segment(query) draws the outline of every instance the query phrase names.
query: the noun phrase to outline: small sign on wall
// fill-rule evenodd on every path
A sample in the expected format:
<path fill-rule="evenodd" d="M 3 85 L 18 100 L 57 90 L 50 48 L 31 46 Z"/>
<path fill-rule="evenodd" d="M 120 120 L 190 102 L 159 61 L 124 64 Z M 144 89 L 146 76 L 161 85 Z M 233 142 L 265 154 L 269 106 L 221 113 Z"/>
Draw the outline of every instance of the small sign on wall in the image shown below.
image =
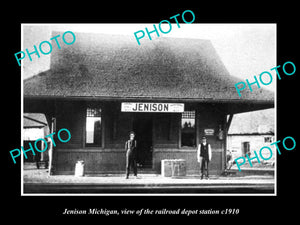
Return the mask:
<path fill-rule="evenodd" d="M 213 136 L 215 132 L 215 130 L 210 128 L 208 129 L 204 129 L 204 134 L 207 136 Z"/>

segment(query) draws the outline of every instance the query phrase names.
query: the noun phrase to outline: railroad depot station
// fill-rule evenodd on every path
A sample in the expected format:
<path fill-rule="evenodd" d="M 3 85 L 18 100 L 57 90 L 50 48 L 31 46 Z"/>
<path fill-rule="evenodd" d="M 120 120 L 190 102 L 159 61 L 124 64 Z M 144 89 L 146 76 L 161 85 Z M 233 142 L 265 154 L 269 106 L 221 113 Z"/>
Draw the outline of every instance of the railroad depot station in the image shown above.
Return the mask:
<path fill-rule="evenodd" d="M 137 138 L 139 171 L 146 171 L 157 174 L 161 173 L 161 161 L 165 159 L 185 159 L 187 174 L 199 174 L 199 166 L 196 155 L 198 145 L 201 141 L 202 136 L 206 136 L 212 148 L 212 160 L 209 165 L 211 174 L 220 175 L 226 168 L 226 142 L 227 132 L 234 114 L 270 108 L 274 108 L 274 93 L 252 85 L 252 91 L 244 89 L 240 98 L 234 85 L 241 80 L 230 75 L 219 57 L 210 40 L 162 37 L 139 45 L 132 39 L 119 35 L 76 33 L 76 42 L 59 50 L 54 43 L 51 55 L 50 69 L 24 80 L 24 113 L 43 113 L 46 117 L 50 132 L 56 132 L 62 128 L 69 129 L 72 139 L 66 143 L 57 142 L 53 150 L 53 158 L 51 168 L 53 174 L 74 174 L 76 161 L 84 161 L 86 174 L 125 173 L 125 142 L 129 137 L 129 132 L 133 130 Z M 55 32 L 51 36 L 63 33 Z"/>

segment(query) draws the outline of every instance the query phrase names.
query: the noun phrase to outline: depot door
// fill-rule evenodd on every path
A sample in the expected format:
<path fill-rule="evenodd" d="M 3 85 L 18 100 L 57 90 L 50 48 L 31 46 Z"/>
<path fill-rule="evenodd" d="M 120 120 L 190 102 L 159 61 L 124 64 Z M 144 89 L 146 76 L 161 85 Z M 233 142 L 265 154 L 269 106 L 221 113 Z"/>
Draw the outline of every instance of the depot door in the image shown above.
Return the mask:
<path fill-rule="evenodd" d="M 149 113 L 134 113 L 133 125 L 133 129 L 136 134 L 137 146 L 137 160 L 139 167 L 146 168 L 152 168 L 152 123 L 153 125 L 152 119 L 152 115 Z"/>

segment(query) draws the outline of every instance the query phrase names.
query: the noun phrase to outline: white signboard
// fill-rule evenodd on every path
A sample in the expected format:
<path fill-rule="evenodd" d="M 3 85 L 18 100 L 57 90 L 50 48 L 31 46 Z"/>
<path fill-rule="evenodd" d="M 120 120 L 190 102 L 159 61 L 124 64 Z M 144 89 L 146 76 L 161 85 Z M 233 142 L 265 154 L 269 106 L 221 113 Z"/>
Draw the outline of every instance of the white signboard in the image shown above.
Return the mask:
<path fill-rule="evenodd" d="M 210 136 L 214 135 L 215 130 L 213 129 L 204 129 L 204 134 L 208 136 Z"/>
<path fill-rule="evenodd" d="M 155 103 L 135 102 L 122 102 L 121 107 L 121 111 L 124 112 L 163 112 L 176 113 L 180 113 L 184 112 L 184 104 L 182 103 Z"/>

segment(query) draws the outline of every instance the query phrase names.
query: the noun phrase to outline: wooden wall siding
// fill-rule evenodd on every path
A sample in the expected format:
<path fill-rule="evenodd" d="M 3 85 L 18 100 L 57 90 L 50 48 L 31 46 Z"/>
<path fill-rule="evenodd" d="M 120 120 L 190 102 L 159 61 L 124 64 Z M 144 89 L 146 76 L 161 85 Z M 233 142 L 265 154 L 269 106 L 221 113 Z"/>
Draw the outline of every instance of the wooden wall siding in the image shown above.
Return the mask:
<path fill-rule="evenodd" d="M 177 148 L 178 146 L 178 139 L 179 125 L 178 121 L 180 118 L 181 114 L 177 113 L 163 114 L 157 113 L 153 115 L 153 121 L 154 143 L 154 148 Z"/>
<path fill-rule="evenodd" d="M 119 148 L 123 149 L 125 142 L 128 138 L 129 131 L 132 130 L 132 125 L 135 114 L 133 113 L 120 112 L 120 108 L 118 104 L 111 103 L 106 105 L 105 112 L 105 148 Z M 153 141 L 153 146 L 161 148 L 178 148 L 178 141 L 179 125 L 178 121 L 181 117 L 180 118 L 181 114 L 177 113 L 168 113 L 161 114 L 157 113 L 153 113 L 152 117 L 153 119 L 153 130 L 154 134 Z"/>
<path fill-rule="evenodd" d="M 85 117 L 85 111 L 86 113 L 85 105 L 83 102 L 71 101 L 58 101 L 56 104 L 56 134 L 61 128 L 65 128 L 69 130 L 71 134 L 71 140 L 66 143 L 62 143 L 57 139 L 57 135 L 56 138 L 57 148 L 82 148 L 84 143 L 84 139 Z"/>
<path fill-rule="evenodd" d="M 213 109 L 208 107 L 203 107 L 205 108 L 200 108 L 200 110 L 198 112 L 198 119 L 199 131 L 200 139 L 204 134 L 204 129 L 211 128 L 215 130 L 215 135 L 213 136 L 208 136 L 206 137 L 212 140 L 213 140 L 214 136 L 216 136 L 216 132 L 218 131 L 219 126 L 217 125 L 222 124 L 223 124 L 223 114 L 219 113 Z M 200 142 L 201 144 L 201 139 Z"/>
<path fill-rule="evenodd" d="M 211 169 L 216 171 L 219 175 L 225 167 L 226 141 L 225 135 L 222 141 L 218 137 L 219 130 L 219 126 L 224 129 L 224 123 L 226 120 L 226 116 L 223 110 L 219 105 L 209 104 L 199 104 L 197 112 L 197 116 L 198 120 L 197 124 L 198 128 L 197 135 L 198 139 L 198 143 L 201 143 L 201 137 L 205 135 L 204 130 L 208 128 L 215 130 L 214 135 L 210 136 L 206 134 L 207 142 L 211 144 L 213 154 L 213 158 L 211 164 Z"/>
<path fill-rule="evenodd" d="M 85 162 L 85 171 L 87 174 L 106 173 L 123 173 L 125 170 L 125 151 L 115 150 L 107 150 L 67 149 L 56 151 L 55 158 L 55 174 L 73 174 L 75 169 L 75 165 L 77 161 L 82 160 Z M 187 174 L 199 174 L 200 169 L 199 164 L 197 161 L 196 150 L 189 150 L 167 149 L 156 149 L 153 153 L 153 168 L 155 173 L 160 174 L 161 172 L 161 160 L 166 159 L 185 159 L 187 167 Z M 211 162 L 209 165 L 210 174 L 221 174 L 221 157 L 222 152 L 221 149 L 214 149 Z"/>
<path fill-rule="evenodd" d="M 81 101 L 56 101 L 56 132 L 62 128 L 66 128 L 71 131 L 72 139 L 67 143 L 61 143 L 56 139 L 57 146 L 54 150 L 54 159 L 57 172 L 64 173 L 68 171 L 73 173 L 75 167 L 75 163 L 79 160 L 85 160 L 86 170 L 90 173 L 103 173 L 110 171 L 120 172 L 125 170 L 125 159 L 124 144 L 128 137 L 128 132 L 132 129 L 132 125 L 135 114 L 129 113 L 121 112 L 119 103 L 108 102 L 102 104 L 103 110 L 103 114 L 104 148 L 98 147 L 85 147 L 85 129 L 86 107 L 87 102 Z M 199 173 L 199 164 L 197 163 L 196 152 L 197 147 L 180 148 L 180 138 L 181 114 L 177 113 L 164 113 L 166 114 L 152 113 L 153 123 L 153 167 L 156 173 L 160 173 L 161 159 L 178 159 L 182 158 L 187 160 L 187 169 L 188 173 Z M 208 142 L 212 145 L 213 158 L 210 164 L 210 170 L 214 173 L 220 174 L 224 166 L 225 154 L 225 137 L 223 141 L 218 139 L 218 133 L 219 125 L 224 125 L 225 115 L 215 107 L 204 104 L 198 104 L 196 115 L 198 119 L 196 125 L 198 129 L 197 134 L 197 141 L 200 142 L 206 128 L 211 128 L 215 130 L 214 136 L 207 136 Z"/>
<path fill-rule="evenodd" d="M 63 173 L 67 173 L 67 174 L 75 172 L 75 165 L 77 161 L 82 160 L 85 162 L 85 173 L 101 173 L 110 171 L 111 172 L 125 172 L 125 151 L 113 150 L 107 151 L 109 150 L 94 150 L 90 151 L 86 149 L 81 150 L 73 149 L 68 150 L 61 150 L 56 152 L 56 158 L 55 169 L 57 174 Z"/>
<path fill-rule="evenodd" d="M 129 133 L 132 128 L 132 114 L 130 113 L 124 113 L 120 112 L 120 107 L 116 104 L 107 104 L 106 106 L 104 118 L 105 118 L 105 148 L 111 148 L 116 149 L 114 148 L 124 149 L 125 142 L 129 137 Z"/>
<path fill-rule="evenodd" d="M 161 160 L 166 159 L 185 159 L 186 161 L 186 166 L 187 174 L 194 174 L 198 175 L 200 172 L 200 167 L 198 162 L 197 161 L 196 150 L 190 150 L 162 149 L 157 149 L 153 152 L 153 156 L 154 170 L 158 173 L 162 172 L 161 171 Z M 222 152 L 221 149 L 214 149 L 212 153 L 212 160 L 209 165 L 209 171 L 213 174 L 221 174 L 221 157 Z"/>

